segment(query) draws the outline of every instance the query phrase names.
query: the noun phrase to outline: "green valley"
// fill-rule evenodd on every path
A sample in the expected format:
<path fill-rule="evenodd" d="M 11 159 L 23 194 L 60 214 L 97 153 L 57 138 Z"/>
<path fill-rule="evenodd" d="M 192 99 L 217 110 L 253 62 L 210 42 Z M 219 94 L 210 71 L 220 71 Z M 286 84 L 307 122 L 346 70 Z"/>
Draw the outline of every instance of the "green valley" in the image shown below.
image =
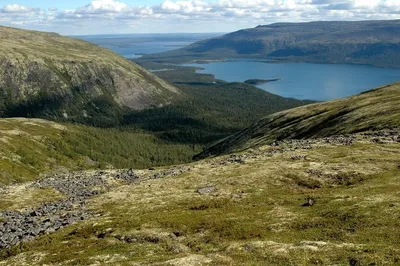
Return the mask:
<path fill-rule="evenodd" d="M 180 50 L 128 60 L 107 49 L 84 41 L 55 34 L 0 27 L 0 265 L 167 265 L 172 266 L 201 265 L 348 265 L 352 266 L 395 265 L 400 264 L 400 83 L 391 84 L 338 100 L 319 102 L 286 98 L 262 90 L 253 85 L 276 80 L 250 79 L 245 82 L 228 82 L 207 74 L 198 74 L 196 68 L 167 64 L 208 58 L 219 59 L 246 56 L 283 61 L 328 61 L 397 66 L 397 21 L 321 22 L 293 24 L 281 23 L 245 30 L 193 44 Z M 124 36 L 121 46 L 129 46 L 129 36 Z M 96 1 L 85 8 L 93 8 L 104 2 Z M 101 6 L 103 13 L 113 1 L 108 2 Z M 88 13 L 95 18 L 101 13 Z"/>

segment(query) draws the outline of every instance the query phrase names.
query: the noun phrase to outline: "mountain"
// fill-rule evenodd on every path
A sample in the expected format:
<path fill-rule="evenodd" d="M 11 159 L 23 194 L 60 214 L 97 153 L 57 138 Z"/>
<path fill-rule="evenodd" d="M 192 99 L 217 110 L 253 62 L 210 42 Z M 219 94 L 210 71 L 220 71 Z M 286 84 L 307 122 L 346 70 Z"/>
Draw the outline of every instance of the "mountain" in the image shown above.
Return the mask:
<path fill-rule="evenodd" d="M 11 117 L 16 116 L 35 117 L 58 118 L 90 120 L 100 117 L 104 119 L 112 119 L 118 109 L 141 110 L 150 107 L 168 105 L 181 95 L 179 90 L 137 65 L 106 49 L 81 40 L 61 36 L 57 34 L 17 29 L 0 26 L 0 117 Z"/>
<path fill-rule="evenodd" d="M 400 67 L 400 20 L 390 20 L 386 21 L 366 21 L 346 22 L 342 21 L 297 23 L 281 23 L 259 26 L 255 28 L 241 30 L 219 37 L 197 42 L 181 49 L 163 53 L 145 56 L 143 59 L 161 62 L 182 62 L 208 60 L 223 60 L 229 58 L 246 58 L 265 59 L 281 61 L 306 62 L 367 64 L 381 66 Z"/>
<path fill-rule="evenodd" d="M 285 111 L 270 115 L 262 119 L 250 127 L 231 136 L 221 141 L 210 147 L 195 157 L 197 159 L 206 157 L 247 150 L 248 149 L 270 144 L 276 141 L 295 139 L 322 138 L 334 135 L 347 134 L 376 130 L 396 128 L 400 128 L 400 83 L 396 83 L 344 99 L 321 103 L 313 104 Z"/>

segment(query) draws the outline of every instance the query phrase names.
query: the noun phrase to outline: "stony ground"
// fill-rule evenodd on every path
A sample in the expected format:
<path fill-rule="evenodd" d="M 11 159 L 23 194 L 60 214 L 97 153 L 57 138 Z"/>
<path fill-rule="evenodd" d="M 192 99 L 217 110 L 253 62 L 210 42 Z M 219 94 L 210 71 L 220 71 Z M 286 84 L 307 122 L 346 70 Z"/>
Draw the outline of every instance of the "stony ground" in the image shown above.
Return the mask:
<path fill-rule="evenodd" d="M 40 235 L 53 233 L 71 224 L 88 219 L 94 215 L 86 207 L 87 200 L 99 195 L 107 192 L 120 181 L 127 183 L 133 183 L 145 181 L 146 180 L 179 175 L 191 168 L 188 167 L 176 167 L 163 171 L 159 171 L 151 175 L 136 175 L 132 169 L 119 171 L 108 172 L 104 171 L 90 172 L 75 172 L 68 174 L 55 175 L 32 183 L 17 186 L 1 187 L 0 190 L 3 195 L 12 194 L 13 197 L 18 196 L 11 192 L 17 190 L 21 194 L 32 189 L 38 189 L 43 192 L 47 189 L 51 189 L 63 195 L 65 197 L 56 201 L 45 202 L 36 207 L 24 208 L 21 210 L 5 210 L 0 212 L 0 246 L 0 250 L 9 248 L 21 242 L 27 241 L 31 241 L 36 237 Z"/>
<path fill-rule="evenodd" d="M 83 172 L 55 175 L 36 182 L 1 188 L 0 212 L 0 265 L 256 265 L 394 265 L 400 263 L 400 235 L 399 229 L 400 193 L 400 134 L 397 129 L 371 133 L 332 137 L 321 139 L 284 141 L 238 154 L 208 159 L 187 165 L 156 169 Z"/>

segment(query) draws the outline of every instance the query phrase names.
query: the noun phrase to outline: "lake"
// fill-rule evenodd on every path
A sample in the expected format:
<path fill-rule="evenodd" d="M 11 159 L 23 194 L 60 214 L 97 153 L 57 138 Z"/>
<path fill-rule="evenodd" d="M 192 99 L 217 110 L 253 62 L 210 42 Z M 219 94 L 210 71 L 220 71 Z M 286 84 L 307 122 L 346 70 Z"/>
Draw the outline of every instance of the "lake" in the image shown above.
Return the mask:
<path fill-rule="evenodd" d="M 164 52 L 171 50 L 178 49 L 198 41 L 221 35 L 221 33 L 176 33 L 172 34 L 129 34 L 107 35 L 100 35 L 72 36 L 78 38 L 79 38 L 109 49 L 123 56 L 128 59 L 132 59 L 137 58 L 144 54 L 148 54 Z"/>
<path fill-rule="evenodd" d="M 278 95 L 300 99 L 310 99 L 323 101 L 346 97 L 393 82 L 400 81 L 400 69 L 380 68 L 362 65 L 344 65 L 300 63 L 271 63 L 243 60 L 233 60 L 224 62 L 214 62 L 207 64 L 186 64 L 184 65 L 205 68 L 197 72 L 213 74 L 219 79 L 234 82 L 242 82 L 249 79 L 270 79 L 281 78 L 281 80 L 257 86 L 262 89 Z M 220 35 L 219 33 L 187 33 L 185 34 L 138 34 L 104 35 L 75 36 L 112 50 L 128 59 L 137 58 L 144 54 L 158 53 L 180 48 L 197 41 Z"/>
<path fill-rule="evenodd" d="M 233 60 L 224 62 L 214 62 L 206 64 L 185 64 L 185 66 L 192 66 L 202 68 L 198 73 L 214 74 L 216 78 L 231 82 L 241 82 L 251 79 L 270 79 L 281 78 L 281 80 L 260 85 L 258 87 L 269 92 L 286 97 L 301 99 L 307 99 L 323 101 L 336 99 L 351 96 L 367 90 L 398 81 L 400 81 L 400 69 L 383 68 L 361 65 L 331 64 L 295 63 L 271 63 Z"/>

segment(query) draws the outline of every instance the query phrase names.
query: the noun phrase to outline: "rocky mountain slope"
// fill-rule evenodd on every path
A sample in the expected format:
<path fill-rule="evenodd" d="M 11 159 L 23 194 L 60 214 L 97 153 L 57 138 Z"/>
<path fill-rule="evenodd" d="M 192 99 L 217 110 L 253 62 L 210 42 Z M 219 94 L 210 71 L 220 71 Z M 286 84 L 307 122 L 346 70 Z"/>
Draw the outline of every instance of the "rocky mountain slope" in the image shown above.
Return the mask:
<path fill-rule="evenodd" d="M 346 63 L 369 64 L 381 66 L 389 66 L 400 67 L 400 40 L 399 36 L 400 30 L 400 20 L 391 21 L 327 22 L 293 23 L 281 23 L 259 26 L 255 28 L 241 30 L 222 36 L 198 42 L 181 49 L 164 53 L 145 56 L 144 59 L 150 59 L 161 62 L 186 62 L 196 60 L 221 60 L 229 58 L 248 58 L 266 59 L 287 61 L 338 63 Z"/>
<path fill-rule="evenodd" d="M 0 116 L 17 116 L 61 118 L 85 118 L 107 116 L 107 109 L 111 109 L 110 106 L 115 106 L 121 109 L 127 108 L 137 110 L 171 103 L 180 93 L 177 89 L 139 66 L 106 49 L 81 40 L 61 36 L 57 34 L 23 30 L 5 27 L 0 27 Z"/>
<path fill-rule="evenodd" d="M 89 172 L 75 172 L 53 175 L 36 182 L 0 187 L 0 265 L 234 265 L 397 265 L 399 261 L 399 226 L 400 190 L 399 130 L 386 130 L 343 136 L 282 142 L 273 146 L 265 146 L 237 154 L 209 159 L 185 165 L 132 171 L 124 170 Z"/>
<path fill-rule="evenodd" d="M 195 158 L 201 158 L 235 152 L 270 144 L 274 142 L 289 139 L 302 139 L 331 136 L 337 134 L 348 134 L 370 130 L 376 130 L 400 127 L 400 83 L 396 83 L 347 98 L 333 101 L 309 105 L 285 111 L 270 115 L 262 119 L 250 127 L 223 140 L 210 147 Z"/>

